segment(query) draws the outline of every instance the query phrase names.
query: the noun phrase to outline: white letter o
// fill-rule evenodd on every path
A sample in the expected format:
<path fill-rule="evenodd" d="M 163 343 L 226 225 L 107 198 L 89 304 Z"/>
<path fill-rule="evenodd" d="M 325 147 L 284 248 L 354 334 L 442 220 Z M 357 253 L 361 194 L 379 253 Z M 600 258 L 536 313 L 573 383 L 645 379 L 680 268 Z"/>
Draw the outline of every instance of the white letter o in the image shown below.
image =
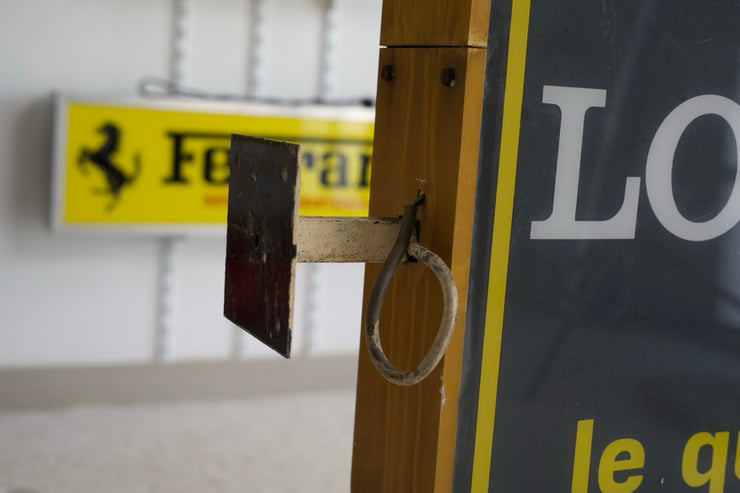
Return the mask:
<path fill-rule="evenodd" d="M 651 144 L 646 163 L 646 187 L 649 201 L 656 216 L 663 226 L 675 236 L 691 241 L 703 241 L 715 238 L 730 230 L 740 219 L 740 170 L 736 171 L 734 187 L 727 203 L 720 213 L 710 220 L 702 222 L 694 222 L 687 219 L 678 211 L 673 194 L 672 175 L 674 156 L 681 136 L 690 123 L 701 116 L 712 114 L 722 117 L 730 126 L 734 134 L 737 152 L 736 157 L 740 160 L 740 106 L 732 100 L 718 95 L 703 95 L 689 99 L 674 109 L 660 125 Z"/>

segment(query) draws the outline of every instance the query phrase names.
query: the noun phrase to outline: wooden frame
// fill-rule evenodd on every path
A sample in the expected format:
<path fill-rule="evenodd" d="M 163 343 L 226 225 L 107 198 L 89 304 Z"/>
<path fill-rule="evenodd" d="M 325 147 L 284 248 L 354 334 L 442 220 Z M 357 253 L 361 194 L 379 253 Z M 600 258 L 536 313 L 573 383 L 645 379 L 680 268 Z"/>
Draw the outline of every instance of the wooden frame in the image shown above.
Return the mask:
<path fill-rule="evenodd" d="M 455 275 L 461 307 L 454 336 L 444 359 L 428 379 L 413 387 L 397 387 L 383 380 L 374 368 L 364 347 L 360 351 L 352 476 L 352 492 L 449 492 L 452 484 L 465 313 L 482 104 L 489 2 L 485 0 L 447 1 L 387 0 L 384 5 L 381 43 L 389 47 L 381 50 L 370 205 L 370 216 L 394 216 L 422 189 L 426 195 L 426 204 L 420 211 L 421 227 L 419 241 L 443 258 Z M 390 361 L 400 369 L 410 369 L 422 359 L 435 335 L 442 311 L 441 294 L 434 278 L 423 266 L 411 264 L 399 267 L 386 295 L 380 321 L 380 336 Z M 367 265 L 365 283 L 365 304 L 379 267 Z"/>

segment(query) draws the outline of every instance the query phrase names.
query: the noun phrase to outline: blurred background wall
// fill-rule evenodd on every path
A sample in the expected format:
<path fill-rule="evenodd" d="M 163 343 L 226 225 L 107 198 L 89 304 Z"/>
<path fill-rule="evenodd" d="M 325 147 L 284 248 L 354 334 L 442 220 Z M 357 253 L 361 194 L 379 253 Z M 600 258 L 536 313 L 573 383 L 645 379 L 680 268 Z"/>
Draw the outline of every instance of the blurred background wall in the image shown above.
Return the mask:
<path fill-rule="evenodd" d="M 375 97 L 381 1 L 373 0 L 33 0 L 21 2 L 0 0 L 0 369 L 97 365 L 136 365 L 161 362 L 240 360 L 273 357 L 222 317 L 225 238 L 152 238 L 49 231 L 52 124 L 52 93 L 110 98 L 132 96 L 143 77 L 156 76 L 210 92 L 279 97 Z M 298 265 L 295 331 L 297 355 L 355 354 L 359 347 L 363 265 Z"/>

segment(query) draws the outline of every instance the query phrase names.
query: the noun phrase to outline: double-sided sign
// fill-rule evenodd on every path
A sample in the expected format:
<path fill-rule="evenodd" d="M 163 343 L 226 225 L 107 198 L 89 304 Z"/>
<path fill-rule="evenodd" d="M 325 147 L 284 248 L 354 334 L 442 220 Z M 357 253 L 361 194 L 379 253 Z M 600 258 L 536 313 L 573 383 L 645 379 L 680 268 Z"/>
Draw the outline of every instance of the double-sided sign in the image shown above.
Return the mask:
<path fill-rule="evenodd" d="M 473 258 L 491 258 L 488 279 L 473 271 L 472 285 L 489 287 L 472 293 L 467 345 L 470 379 L 463 383 L 455 485 L 460 491 L 531 492 L 740 492 L 740 130 L 740 3 L 734 0 L 671 1 L 665 0 L 514 0 L 492 3 L 477 219 L 478 229 Z"/>

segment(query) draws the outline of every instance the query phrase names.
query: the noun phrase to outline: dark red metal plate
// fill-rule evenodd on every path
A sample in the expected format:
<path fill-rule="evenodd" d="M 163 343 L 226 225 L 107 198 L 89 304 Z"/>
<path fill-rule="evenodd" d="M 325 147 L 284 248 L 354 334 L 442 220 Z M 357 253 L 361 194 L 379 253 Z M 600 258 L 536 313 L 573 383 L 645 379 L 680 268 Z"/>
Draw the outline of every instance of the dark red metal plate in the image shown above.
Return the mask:
<path fill-rule="evenodd" d="M 231 139 L 226 262 L 224 313 L 227 318 L 285 357 L 290 356 L 296 246 L 294 242 L 294 229 L 297 222 L 297 214 L 301 150 L 299 145 L 266 139 L 233 134 Z"/>

